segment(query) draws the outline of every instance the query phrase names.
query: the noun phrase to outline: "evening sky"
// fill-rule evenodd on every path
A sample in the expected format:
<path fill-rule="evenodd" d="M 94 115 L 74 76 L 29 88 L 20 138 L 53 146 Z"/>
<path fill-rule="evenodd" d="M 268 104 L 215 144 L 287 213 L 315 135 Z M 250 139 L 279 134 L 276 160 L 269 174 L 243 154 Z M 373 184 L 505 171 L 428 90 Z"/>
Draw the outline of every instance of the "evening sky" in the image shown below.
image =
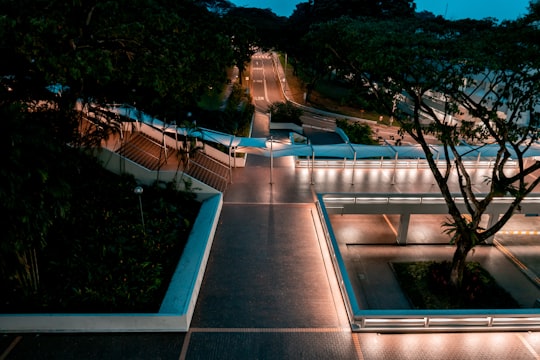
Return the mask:
<path fill-rule="evenodd" d="M 427 10 L 436 15 L 441 15 L 450 20 L 454 20 L 466 18 L 477 19 L 483 19 L 489 17 L 495 18 L 499 20 L 514 20 L 526 14 L 529 3 L 529 0 L 416 0 L 417 7 L 417 11 Z M 261 8 L 264 9 L 269 8 L 278 15 L 287 17 L 291 15 L 298 3 L 308 1 L 288 0 L 231 0 L 231 2 L 237 6 Z"/>

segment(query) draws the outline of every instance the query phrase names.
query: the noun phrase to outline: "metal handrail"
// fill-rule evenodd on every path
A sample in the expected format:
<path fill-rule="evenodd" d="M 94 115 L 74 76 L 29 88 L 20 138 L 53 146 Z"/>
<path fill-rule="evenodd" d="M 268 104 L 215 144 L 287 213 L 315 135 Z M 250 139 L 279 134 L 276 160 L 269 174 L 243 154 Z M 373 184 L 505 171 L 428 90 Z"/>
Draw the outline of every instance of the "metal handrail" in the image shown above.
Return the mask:
<path fill-rule="evenodd" d="M 306 167 L 329 168 L 349 168 L 362 169 L 391 168 L 402 169 L 421 168 L 428 169 L 430 164 L 424 159 L 378 159 L 357 159 L 356 161 L 347 159 L 346 160 L 342 159 L 315 159 L 314 163 L 311 159 L 305 159 L 297 158 L 295 162 L 296 167 L 302 168 Z M 465 168 L 492 168 L 493 160 L 483 160 L 479 161 L 475 160 L 467 160 L 463 161 Z M 510 160 L 507 164 L 508 167 L 517 167 L 517 161 Z M 446 162 L 442 160 L 437 162 L 437 166 L 441 168 L 446 167 Z"/>
<path fill-rule="evenodd" d="M 123 144 L 125 148 L 126 147 L 129 147 L 137 149 L 138 151 L 147 155 L 157 160 L 160 160 L 161 156 L 157 156 L 147 151 L 140 147 L 128 142 L 127 142 Z"/>
<path fill-rule="evenodd" d="M 402 332 L 415 332 L 440 330 L 441 331 L 468 331 L 472 329 L 486 331 L 540 329 L 540 313 L 534 309 L 495 309 L 483 310 L 477 309 L 475 310 L 402 310 L 398 311 L 392 310 L 364 310 L 354 316 L 353 330 L 357 331 Z"/>
<path fill-rule="evenodd" d="M 323 197 L 325 203 L 338 204 L 357 204 L 361 203 L 374 204 L 400 204 L 404 203 L 409 204 L 443 204 L 445 201 L 444 197 L 434 194 L 394 194 L 390 195 L 382 194 L 345 194 L 341 197 L 340 194 L 325 194 Z M 501 196 L 499 197 L 494 197 L 491 203 L 498 204 L 502 204 L 514 202 L 514 197 L 510 196 Z M 538 195 L 530 194 L 521 201 L 522 204 L 531 204 L 540 203 L 540 194 Z M 464 203 L 464 198 L 456 195 L 452 198 L 458 203 Z M 476 194 L 479 200 L 481 200 L 485 194 Z"/>
<path fill-rule="evenodd" d="M 229 168 L 221 162 L 217 160 L 212 157 L 207 155 L 203 152 L 200 152 L 199 155 L 204 156 L 204 158 L 211 161 L 219 166 L 226 172 L 228 173 L 229 172 Z"/>

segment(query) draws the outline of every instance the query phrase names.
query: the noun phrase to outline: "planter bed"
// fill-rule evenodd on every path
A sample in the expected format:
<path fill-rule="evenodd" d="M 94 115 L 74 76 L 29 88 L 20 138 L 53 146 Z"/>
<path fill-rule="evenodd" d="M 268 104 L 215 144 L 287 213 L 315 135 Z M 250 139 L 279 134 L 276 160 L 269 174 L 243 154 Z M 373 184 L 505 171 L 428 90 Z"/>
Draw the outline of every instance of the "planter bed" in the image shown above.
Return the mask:
<path fill-rule="evenodd" d="M 6 314 L 0 315 L 0 332 L 120 332 L 187 331 L 192 317 L 218 220 L 222 205 L 222 195 L 218 194 L 203 202 L 198 216 L 194 224 L 182 256 L 174 273 L 165 296 L 157 313 L 137 313 L 53 314 Z"/>

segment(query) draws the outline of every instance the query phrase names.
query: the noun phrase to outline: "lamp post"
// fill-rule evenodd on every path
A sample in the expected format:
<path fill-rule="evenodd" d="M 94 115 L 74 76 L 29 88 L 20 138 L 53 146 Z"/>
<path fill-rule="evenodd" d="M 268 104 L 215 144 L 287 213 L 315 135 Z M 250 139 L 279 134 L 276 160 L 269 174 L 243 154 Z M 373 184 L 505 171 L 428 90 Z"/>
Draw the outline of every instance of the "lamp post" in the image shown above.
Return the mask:
<path fill-rule="evenodd" d="M 175 142 L 175 148 L 178 153 L 178 127 L 176 121 L 177 120 L 175 120 L 171 122 L 171 124 L 174 128 Z"/>
<path fill-rule="evenodd" d="M 270 136 L 270 185 L 274 184 L 273 183 L 273 136 Z"/>
<path fill-rule="evenodd" d="M 134 188 L 134 192 L 139 198 L 140 212 L 141 216 L 141 220 L 143 228 L 143 232 L 145 233 L 145 225 L 143 212 L 142 203 L 142 195 L 144 190 L 143 189 L 141 186 L 138 186 Z"/>

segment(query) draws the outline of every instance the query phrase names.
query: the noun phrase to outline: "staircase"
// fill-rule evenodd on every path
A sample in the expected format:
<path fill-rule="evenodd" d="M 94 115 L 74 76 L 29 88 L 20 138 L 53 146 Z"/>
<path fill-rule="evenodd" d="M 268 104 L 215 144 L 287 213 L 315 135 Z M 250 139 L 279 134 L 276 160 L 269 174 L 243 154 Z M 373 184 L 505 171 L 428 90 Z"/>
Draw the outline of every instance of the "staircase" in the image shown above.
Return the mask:
<path fill-rule="evenodd" d="M 129 159 L 150 170 L 159 170 L 166 162 L 168 157 L 174 154 L 175 150 L 171 148 L 165 149 L 160 143 L 141 132 L 131 133 L 128 140 L 125 140 L 121 147 L 117 151 L 117 153 L 124 157 Z"/>
<path fill-rule="evenodd" d="M 210 186 L 219 191 L 224 192 L 226 189 L 230 179 L 230 171 L 228 167 L 219 161 L 211 157 L 200 151 L 199 151 L 190 159 L 188 168 L 185 169 L 185 173 L 198 180 Z"/>
<path fill-rule="evenodd" d="M 167 152 L 162 144 L 141 132 L 132 133 L 124 141 L 122 145 L 116 152 L 120 155 L 150 170 L 155 171 L 161 169 L 169 157 L 171 161 L 178 161 L 175 148 L 167 147 Z M 224 192 L 226 189 L 230 179 L 230 171 L 228 166 L 204 153 L 200 151 L 190 158 L 188 167 L 183 172 L 198 180 L 219 191 Z"/>

